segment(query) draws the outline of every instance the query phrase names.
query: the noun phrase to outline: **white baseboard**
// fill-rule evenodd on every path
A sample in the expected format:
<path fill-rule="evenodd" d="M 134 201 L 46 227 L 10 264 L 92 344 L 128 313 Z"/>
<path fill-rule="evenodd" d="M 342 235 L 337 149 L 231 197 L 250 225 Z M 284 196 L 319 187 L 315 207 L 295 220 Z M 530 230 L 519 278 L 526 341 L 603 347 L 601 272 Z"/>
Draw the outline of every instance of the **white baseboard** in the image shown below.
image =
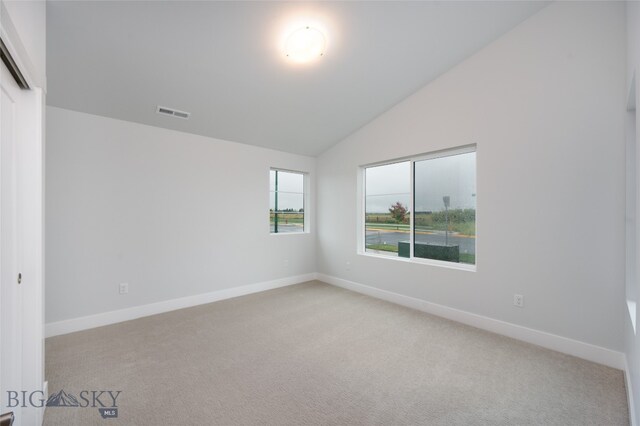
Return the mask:
<path fill-rule="evenodd" d="M 624 372 L 626 389 L 627 393 L 627 397 L 629 409 L 629 418 L 631 426 L 637 426 L 636 416 L 635 409 L 632 384 L 631 375 L 628 360 L 625 354 L 624 359 Z"/>
<path fill-rule="evenodd" d="M 564 337 L 449 307 L 335 277 L 317 273 L 311 273 L 302 275 L 289 277 L 231 288 L 144 305 L 46 324 L 45 329 L 45 336 L 50 337 L 107 325 L 170 311 L 241 296 L 317 279 L 333 285 L 466 324 L 581 358 L 626 371 L 626 358 L 623 353 Z"/>
<path fill-rule="evenodd" d="M 215 291 L 208 293 L 190 296 L 144 305 L 82 317 L 45 324 L 45 337 L 50 337 L 117 323 L 143 317 L 222 300 L 296 284 L 316 279 L 316 272 L 302 275 L 294 276 Z"/>
<path fill-rule="evenodd" d="M 621 370 L 625 370 L 625 357 L 623 353 L 564 337 L 464 311 L 412 297 L 399 294 L 339 278 L 318 273 L 317 279 L 326 283 L 418 310 L 502 335 L 591 361 Z"/>
<path fill-rule="evenodd" d="M 51 323 L 45 324 L 45 336 L 50 337 L 117 323 L 143 317 L 273 289 L 305 282 L 317 279 L 326 283 L 445 318 L 543 347 L 591 361 L 624 371 L 629 407 L 630 425 L 637 426 L 636 415 L 633 404 L 630 372 L 625 354 L 605 348 L 568 338 L 537 330 L 415 298 L 343 279 L 319 273 L 310 273 L 302 275 L 289 277 L 231 288 L 144 305 Z M 48 382 L 44 382 L 44 391 L 47 395 Z"/>

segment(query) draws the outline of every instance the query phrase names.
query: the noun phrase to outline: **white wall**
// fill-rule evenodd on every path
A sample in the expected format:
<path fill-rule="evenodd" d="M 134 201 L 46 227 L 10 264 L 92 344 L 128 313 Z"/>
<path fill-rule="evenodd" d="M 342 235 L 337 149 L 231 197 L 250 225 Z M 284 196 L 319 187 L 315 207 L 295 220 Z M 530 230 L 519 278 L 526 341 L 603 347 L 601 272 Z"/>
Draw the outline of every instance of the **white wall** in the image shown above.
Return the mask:
<path fill-rule="evenodd" d="M 318 270 L 325 274 L 619 351 L 623 349 L 624 251 L 624 154 L 625 8 L 623 3 L 561 3 L 549 6 L 335 146 L 318 158 Z M 478 232 L 477 251 L 477 273 L 357 255 L 357 173 L 360 165 L 462 145 L 477 143 Z M 525 295 L 524 309 L 512 305 L 514 292 Z"/>
<path fill-rule="evenodd" d="M 626 93 L 636 97 L 636 109 L 640 98 L 639 94 L 640 70 L 640 4 L 636 2 L 627 2 L 627 56 Z M 629 315 L 625 315 L 624 341 L 632 392 L 634 400 L 629 402 L 635 410 L 636 420 L 640 410 L 640 335 L 635 333 Z M 636 282 L 631 284 L 635 285 L 636 295 L 640 294 L 640 283 L 638 279 L 637 267 L 639 262 L 636 250 Z M 636 112 L 635 119 L 635 126 L 636 130 L 635 139 L 636 147 L 640 147 L 640 139 L 637 132 L 640 122 Z M 630 93 L 634 70 L 636 75 L 635 93 Z M 637 173 L 640 169 L 640 163 L 638 153 L 636 152 L 635 164 Z M 640 214 L 636 209 L 636 224 L 640 223 Z M 640 188 L 638 184 L 638 176 L 636 173 L 636 189 Z M 636 325 L 638 314 L 636 310 Z M 632 137 L 629 133 L 626 137 Z M 636 241 L 638 241 L 637 234 L 636 232 Z"/>
<path fill-rule="evenodd" d="M 269 168 L 274 167 L 310 172 L 313 195 L 315 182 L 315 159 L 56 108 L 47 107 L 47 156 L 46 239 L 47 261 L 46 319 L 48 323 L 280 278 L 315 272 L 315 223 L 311 222 L 311 234 L 270 236 L 268 219 L 269 203 Z M 129 295 L 118 295 L 118 285 L 121 281 L 129 283 Z"/>

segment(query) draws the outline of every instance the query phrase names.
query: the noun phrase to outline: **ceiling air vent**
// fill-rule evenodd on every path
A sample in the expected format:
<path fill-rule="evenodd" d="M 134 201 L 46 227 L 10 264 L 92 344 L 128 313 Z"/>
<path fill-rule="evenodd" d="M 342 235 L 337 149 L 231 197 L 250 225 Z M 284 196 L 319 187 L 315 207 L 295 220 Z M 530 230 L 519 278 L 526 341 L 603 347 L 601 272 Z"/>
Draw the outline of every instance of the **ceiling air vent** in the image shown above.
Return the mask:
<path fill-rule="evenodd" d="M 157 106 L 157 113 L 163 115 L 171 116 L 183 119 L 189 119 L 191 113 L 177 110 L 161 106 Z"/>

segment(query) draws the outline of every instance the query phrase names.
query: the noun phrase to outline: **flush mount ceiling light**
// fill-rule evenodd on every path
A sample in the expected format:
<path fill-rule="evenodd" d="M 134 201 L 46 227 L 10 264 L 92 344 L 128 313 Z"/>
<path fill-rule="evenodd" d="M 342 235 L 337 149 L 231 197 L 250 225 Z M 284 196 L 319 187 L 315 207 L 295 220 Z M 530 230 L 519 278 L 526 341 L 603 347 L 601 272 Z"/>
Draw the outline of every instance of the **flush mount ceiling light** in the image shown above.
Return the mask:
<path fill-rule="evenodd" d="M 294 31 L 287 37 L 285 44 L 285 53 L 288 58 L 296 62 L 309 62 L 319 58 L 324 55 L 326 46 L 326 40 L 324 34 L 316 28 L 311 26 L 305 26 Z"/>

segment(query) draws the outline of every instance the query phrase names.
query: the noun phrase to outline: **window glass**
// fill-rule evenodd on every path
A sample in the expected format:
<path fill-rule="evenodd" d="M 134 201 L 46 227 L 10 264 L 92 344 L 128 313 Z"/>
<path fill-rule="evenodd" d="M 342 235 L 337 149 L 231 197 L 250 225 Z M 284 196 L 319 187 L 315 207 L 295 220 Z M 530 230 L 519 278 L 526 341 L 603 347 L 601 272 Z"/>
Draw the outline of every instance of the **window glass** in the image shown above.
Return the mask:
<path fill-rule="evenodd" d="M 464 153 L 414 162 L 414 248 L 413 257 L 424 258 L 460 263 L 475 264 L 476 218 L 476 171 L 475 152 Z"/>
<path fill-rule="evenodd" d="M 398 256 L 399 242 L 409 243 L 410 235 L 410 216 L 411 184 L 410 176 L 411 165 L 408 161 L 366 168 L 365 177 L 365 251 L 392 256 Z"/>

